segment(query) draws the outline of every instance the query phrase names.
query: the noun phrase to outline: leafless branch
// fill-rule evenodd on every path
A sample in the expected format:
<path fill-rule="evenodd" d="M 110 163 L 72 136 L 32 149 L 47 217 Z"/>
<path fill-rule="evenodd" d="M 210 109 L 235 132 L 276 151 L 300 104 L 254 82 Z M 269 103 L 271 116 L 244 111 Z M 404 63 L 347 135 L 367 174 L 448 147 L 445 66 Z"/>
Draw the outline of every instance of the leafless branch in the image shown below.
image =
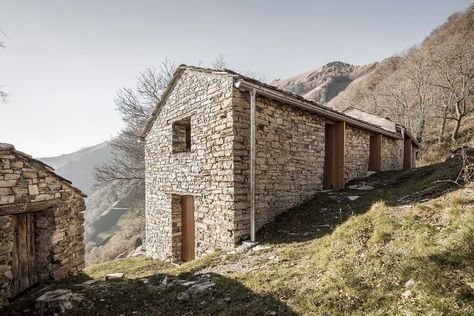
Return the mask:
<path fill-rule="evenodd" d="M 114 158 L 102 165 L 96 168 L 96 185 L 101 186 L 113 182 L 124 182 L 132 180 L 144 180 L 144 147 L 143 143 L 139 142 L 139 135 L 144 125 L 150 114 L 160 99 L 162 93 L 172 76 L 176 68 L 176 64 L 166 59 L 159 67 L 153 67 L 149 68 L 138 76 L 137 80 L 137 84 L 134 89 L 128 88 L 122 88 L 117 94 L 114 100 L 117 111 L 119 111 L 126 126 L 121 132 L 119 136 L 113 139 L 110 143 Z"/>

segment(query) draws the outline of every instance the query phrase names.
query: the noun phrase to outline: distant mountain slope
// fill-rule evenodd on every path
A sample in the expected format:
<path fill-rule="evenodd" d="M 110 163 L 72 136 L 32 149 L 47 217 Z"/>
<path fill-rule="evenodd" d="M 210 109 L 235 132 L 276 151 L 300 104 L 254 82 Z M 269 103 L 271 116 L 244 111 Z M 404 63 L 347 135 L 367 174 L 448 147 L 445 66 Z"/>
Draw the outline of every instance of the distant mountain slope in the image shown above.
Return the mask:
<path fill-rule="evenodd" d="M 270 83 L 280 89 L 299 94 L 310 100 L 323 104 L 325 104 L 335 97 L 355 80 L 366 75 L 375 69 L 376 64 L 372 64 L 360 66 L 351 65 L 343 62 L 336 61 L 327 64 L 320 67 L 298 75 L 285 79 L 275 81 Z"/>
<path fill-rule="evenodd" d="M 143 183 L 137 180 L 134 180 L 118 185 L 111 184 L 105 187 L 100 188 L 87 198 L 86 203 L 87 210 L 85 214 L 85 232 L 86 254 L 86 264 L 95 263 L 112 259 L 124 252 L 132 250 L 142 243 L 144 228 L 144 204 L 145 200 Z"/>
<path fill-rule="evenodd" d="M 95 167 L 112 158 L 111 148 L 108 142 L 104 142 L 94 146 L 88 147 L 72 153 L 54 157 L 38 158 L 40 160 L 53 167 L 58 174 L 69 180 L 77 187 L 88 195 L 92 194 L 94 190 L 93 190 Z"/>
<path fill-rule="evenodd" d="M 368 92 L 373 91 L 378 84 L 391 74 L 397 70 L 403 58 L 396 56 L 384 59 L 380 62 L 374 63 L 371 69 L 351 82 L 347 87 L 336 96 L 330 100 L 326 105 L 335 109 L 342 110 L 350 106 L 360 105 L 369 102 L 368 97 Z M 378 112 L 371 114 L 378 115 L 383 114 Z M 366 108 L 363 105 L 362 108 Z"/>

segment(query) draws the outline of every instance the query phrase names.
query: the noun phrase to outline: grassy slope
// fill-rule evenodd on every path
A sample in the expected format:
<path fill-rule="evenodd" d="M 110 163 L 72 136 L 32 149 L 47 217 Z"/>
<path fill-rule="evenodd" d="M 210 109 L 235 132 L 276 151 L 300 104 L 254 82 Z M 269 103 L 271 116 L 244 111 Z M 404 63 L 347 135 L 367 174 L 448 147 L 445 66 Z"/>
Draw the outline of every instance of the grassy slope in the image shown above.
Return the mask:
<path fill-rule="evenodd" d="M 454 178 L 458 171 L 457 163 L 452 162 L 424 167 L 412 172 L 381 173 L 364 181 L 378 185 L 376 190 L 363 192 L 352 190 L 320 194 L 306 204 L 283 215 L 273 224 L 262 231 L 259 237 L 266 249 L 245 254 L 230 255 L 219 252 L 193 262 L 177 266 L 146 258 L 116 260 L 87 268 L 85 277 L 101 279 L 109 272 L 126 272 L 128 281 L 80 289 L 87 299 L 76 304 L 71 314 L 80 314 L 88 308 L 99 314 L 113 314 L 126 313 L 176 315 L 191 314 L 292 314 L 327 315 L 440 314 L 461 315 L 474 314 L 474 191 L 468 188 L 455 188 L 448 182 L 434 182 Z M 170 279 L 201 280 L 204 272 L 216 284 L 215 288 L 186 300 L 178 300 L 177 296 L 186 288 L 176 283 L 167 287 L 159 286 L 166 275 Z M 29 296 L 11 306 L 10 312 L 22 311 L 33 303 Z M 349 202 L 347 195 L 362 195 L 355 202 Z M 70 280 L 57 286 L 69 286 L 78 280 Z"/>

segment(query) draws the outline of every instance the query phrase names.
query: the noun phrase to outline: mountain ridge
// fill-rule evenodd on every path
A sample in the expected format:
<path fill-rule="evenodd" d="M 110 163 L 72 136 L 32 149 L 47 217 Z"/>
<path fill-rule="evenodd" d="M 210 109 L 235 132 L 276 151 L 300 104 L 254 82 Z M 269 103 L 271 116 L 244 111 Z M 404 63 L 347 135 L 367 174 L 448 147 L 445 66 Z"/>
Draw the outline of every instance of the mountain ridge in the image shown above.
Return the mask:
<path fill-rule="evenodd" d="M 376 67 L 377 63 L 365 65 L 354 65 L 340 61 L 334 61 L 305 72 L 297 74 L 285 79 L 274 80 L 271 84 L 280 89 L 302 95 L 307 99 L 324 105 L 328 103 L 355 80 L 371 72 Z"/>

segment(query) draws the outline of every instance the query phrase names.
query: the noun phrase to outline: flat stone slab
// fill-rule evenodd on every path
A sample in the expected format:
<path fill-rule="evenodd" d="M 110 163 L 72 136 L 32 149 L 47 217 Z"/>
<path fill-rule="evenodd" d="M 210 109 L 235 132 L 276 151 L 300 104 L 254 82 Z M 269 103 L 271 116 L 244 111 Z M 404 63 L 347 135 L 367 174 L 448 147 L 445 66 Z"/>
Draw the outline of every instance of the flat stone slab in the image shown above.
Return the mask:
<path fill-rule="evenodd" d="M 46 292 L 42 295 L 36 299 L 36 308 L 41 311 L 47 314 L 53 311 L 59 311 L 60 313 L 64 313 L 73 308 L 72 301 L 79 301 L 84 298 L 82 294 L 74 293 L 68 289 L 59 289 L 55 290 Z"/>
<path fill-rule="evenodd" d="M 363 190 L 374 190 L 374 187 L 370 185 L 363 184 L 361 185 L 351 185 L 347 186 L 348 189 Z"/>
<path fill-rule="evenodd" d="M 91 285 L 98 282 L 98 280 L 88 280 L 84 282 L 83 281 L 82 285 L 87 285 L 85 286 Z"/>
<path fill-rule="evenodd" d="M 124 273 L 111 273 L 106 275 L 105 280 L 108 281 L 123 279 L 124 277 Z"/>
<path fill-rule="evenodd" d="M 178 295 L 178 300 L 188 299 L 192 295 L 206 291 L 211 288 L 215 287 L 215 283 L 208 281 L 206 281 L 201 283 L 193 285 L 185 291 L 179 294 Z"/>
<path fill-rule="evenodd" d="M 348 196 L 348 198 L 350 201 L 354 201 L 360 198 L 360 196 Z"/>

